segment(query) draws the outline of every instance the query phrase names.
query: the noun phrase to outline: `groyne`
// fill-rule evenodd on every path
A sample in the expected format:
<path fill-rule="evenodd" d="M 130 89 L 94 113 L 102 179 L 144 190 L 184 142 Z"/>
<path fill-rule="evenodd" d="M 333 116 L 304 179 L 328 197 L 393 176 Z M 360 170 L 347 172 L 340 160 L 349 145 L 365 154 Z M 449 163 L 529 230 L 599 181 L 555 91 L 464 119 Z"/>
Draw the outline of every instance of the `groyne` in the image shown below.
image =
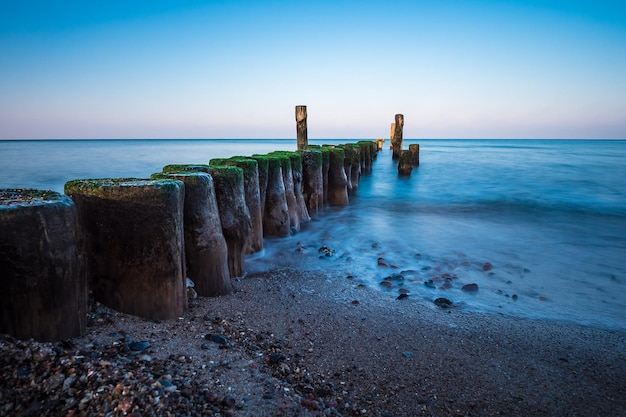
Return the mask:
<path fill-rule="evenodd" d="M 323 215 L 324 206 L 348 206 L 350 196 L 357 192 L 360 177 L 370 172 L 382 142 L 369 140 L 339 145 L 309 146 L 306 142 L 306 112 L 304 108 L 304 118 L 297 119 L 299 132 L 298 150 L 211 160 L 205 165 L 178 164 L 165 166 L 162 171 L 143 178 L 109 178 L 72 180 L 65 184 L 65 195 L 46 191 L 17 189 L 0 191 L 0 331 L 23 339 L 32 338 L 43 341 L 62 340 L 84 334 L 88 293 L 93 294 L 94 299 L 116 310 L 150 319 L 169 319 L 179 317 L 186 307 L 189 285 L 201 296 L 215 296 L 232 292 L 231 278 L 245 274 L 245 255 L 263 250 L 263 238 L 284 237 L 296 232 L 313 218 Z"/>

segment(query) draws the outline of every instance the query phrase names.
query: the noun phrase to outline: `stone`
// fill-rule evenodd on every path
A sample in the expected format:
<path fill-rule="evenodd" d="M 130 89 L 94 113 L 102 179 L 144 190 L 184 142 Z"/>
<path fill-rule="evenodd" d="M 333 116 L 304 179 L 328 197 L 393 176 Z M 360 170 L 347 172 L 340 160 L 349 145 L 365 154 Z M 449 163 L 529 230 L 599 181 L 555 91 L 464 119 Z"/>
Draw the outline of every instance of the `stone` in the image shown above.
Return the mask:
<path fill-rule="evenodd" d="M 434 304 L 444 309 L 447 308 L 451 307 L 453 304 L 453 302 L 446 298 L 441 297 L 434 300 Z"/>
<path fill-rule="evenodd" d="M 466 284 L 462 286 L 461 290 L 465 292 L 475 293 L 478 292 L 478 285 L 475 283 L 469 283 L 471 284 Z"/>

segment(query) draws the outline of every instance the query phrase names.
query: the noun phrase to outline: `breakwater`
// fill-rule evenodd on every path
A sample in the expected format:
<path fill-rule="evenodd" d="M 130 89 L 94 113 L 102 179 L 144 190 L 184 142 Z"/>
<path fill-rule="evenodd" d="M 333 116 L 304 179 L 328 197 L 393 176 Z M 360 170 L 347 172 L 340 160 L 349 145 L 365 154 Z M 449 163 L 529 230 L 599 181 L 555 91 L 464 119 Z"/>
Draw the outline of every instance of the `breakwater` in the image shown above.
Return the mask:
<path fill-rule="evenodd" d="M 148 178 L 116 178 L 71 180 L 65 184 L 64 194 L 48 191 L 9 189 L 0 191 L 0 266 L 2 270 L 0 331 L 22 339 L 57 340 L 78 336 L 84 332 L 87 293 L 92 292 L 95 300 L 123 312 L 153 319 L 168 319 L 180 316 L 185 308 L 189 291 L 204 296 L 225 294 L 233 290 L 229 278 L 243 275 L 245 255 L 263 250 L 263 237 L 285 237 L 297 231 L 313 217 L 323 215 L 325 206 L 343 206 L 349 204 L 349 196 L 357 191 L 360 176 L 369 173 L 381 144 L 374 141 L 361 141 L 342 145 L 310 146 L 299 150 L 210 160 L 207 165 L 189 164 L 168 165 Z"/>

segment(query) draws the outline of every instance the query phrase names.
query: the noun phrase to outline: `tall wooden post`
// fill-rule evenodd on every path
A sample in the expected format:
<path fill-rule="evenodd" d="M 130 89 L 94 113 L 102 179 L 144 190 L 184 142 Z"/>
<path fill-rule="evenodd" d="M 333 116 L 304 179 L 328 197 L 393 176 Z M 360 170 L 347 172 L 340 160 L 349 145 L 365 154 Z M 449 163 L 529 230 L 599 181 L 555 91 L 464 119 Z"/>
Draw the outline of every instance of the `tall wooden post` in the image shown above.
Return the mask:
<path fill-rule="evenodd" d="M 390 144 L 390 149 L 393 149 L 393 140 L 395 129 L 395 123 L 391 123 L 390 128 L 390 138 L 389 136 Z"/>
<path fill-rule="evenodd" d="M 393 146 L 392 159 L 399 159 L 402 151 L 403 129 L 404 121 L 404 116 L 401 114 L 395 114 L 395 128 L 392 140 L 392 148 Z"/>
<path fill-rule="evenodd" d="M 308 145 L 307 120 L 307 110 L 306 106 L 302 105 L 298 105 L 295 109 L 295 113 L 297 125 L 297 150 L 303 150 L 307 149 Z"/>

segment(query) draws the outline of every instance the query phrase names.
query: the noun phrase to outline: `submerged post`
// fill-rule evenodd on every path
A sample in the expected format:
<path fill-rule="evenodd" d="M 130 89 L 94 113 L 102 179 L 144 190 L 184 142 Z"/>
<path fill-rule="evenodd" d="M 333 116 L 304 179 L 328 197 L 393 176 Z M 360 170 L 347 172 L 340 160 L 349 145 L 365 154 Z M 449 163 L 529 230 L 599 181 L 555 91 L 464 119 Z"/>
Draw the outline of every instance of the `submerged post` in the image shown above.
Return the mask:
<path fill-rule="evenodd" d="M 307 149 L 308 145 L 307 120 L 307 110 L 306 106 L 302 105 L 297 105 L 295 111 L 297 126 L 297 150 L 303 150 Z"/>
<path fill-rule="evenodd" d="M 404 120 L 404 116 L 401 114 L 395 114 L 395 127 L 391 145 L 393 150 L 392 155 L 392 159 L 397 159 L 400 157 L 402 150 L 403 130 Z"/>
<path fill-rule="evenodd" d="M 413 164 L 411 151 L 407 150 L 403 150 L 400 155 L 398 166 L 398 172 L 399 176 L 410 176 L 413 168 Z"/>

